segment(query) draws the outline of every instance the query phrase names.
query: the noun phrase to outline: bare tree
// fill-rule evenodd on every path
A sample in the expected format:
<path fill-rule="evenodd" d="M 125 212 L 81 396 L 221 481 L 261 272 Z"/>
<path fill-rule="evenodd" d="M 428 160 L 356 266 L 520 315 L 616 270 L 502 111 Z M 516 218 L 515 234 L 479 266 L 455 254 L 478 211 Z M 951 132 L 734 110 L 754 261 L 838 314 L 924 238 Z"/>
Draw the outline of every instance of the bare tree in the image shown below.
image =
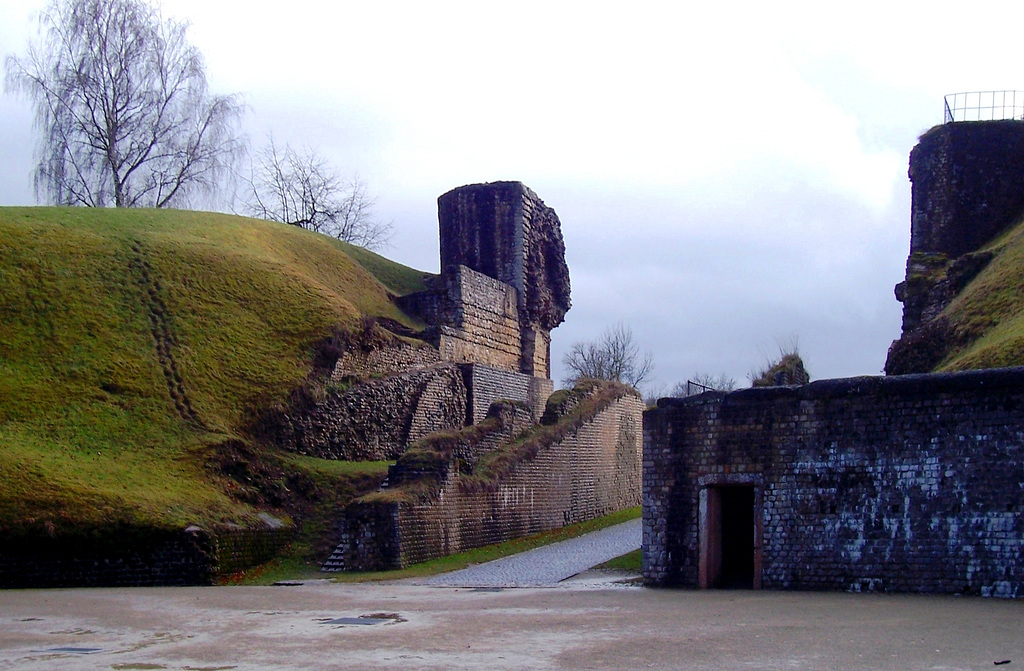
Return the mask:
<path fill-rule="evenodd" d="M 568 369 L 568 377 L 562 382 L 566 386 L 572 386 L 578 379 L 586 377 L 619 381 L 638 388 L 653 372 L 653 360 L 650 352 L 641 354 L 639 347 L 634 341 L 632 331 L 629 327 L 620 323 L 606 330 L 596 342 L 576 342 L 563 357 L 563 363 Z"/>
<path fill-rule="evenodd" d="M 187 22 L 162 19 L 158 9 L 144 0 L 52 0 L 40 16 L 41 44 L 31 44 L 23 59 L 10 54 L 6 59 L 5 89 L 25 94 L 34 100 L 36 124 L 42 133 L 34 179 L 37 197 L 58 204 L 96 206 L 164 206 L 184 204 L 198 194 L 211 195 L 227 176 L 245 147 L 236 130 L 244 109 L 236 96 L 213 96 L 208 91 L 203 56 L 186 40 Z"/>
<path fill-rule="evenodd" d="M 676 397 L 685 397 L 702 393 L 705 391 L 715 390 L 720 391 L 733 391 L 736 386 L 736 380 L 723 373 L 717 376 L 705 373 L 697 373 L 686 381 L 677 383 L 673 388 L 670 395 Z"/>
<path fill-rule="evenodd" d="M 249 214 L 256 217 L 297 226 L 328 235 L 370 249 L 385 247 L 392 234 L 392 224 L 377 221 L 372 214 L 374 200 L 367 195 L 365 185 L 356 177 L 346 181 L 340 178 L 322 155 L 310 148 L 300 154 L 287 145 L 279 148 L 272 139 L 256 156 L 249 181 L 251 190 L 248 206 Z"/>

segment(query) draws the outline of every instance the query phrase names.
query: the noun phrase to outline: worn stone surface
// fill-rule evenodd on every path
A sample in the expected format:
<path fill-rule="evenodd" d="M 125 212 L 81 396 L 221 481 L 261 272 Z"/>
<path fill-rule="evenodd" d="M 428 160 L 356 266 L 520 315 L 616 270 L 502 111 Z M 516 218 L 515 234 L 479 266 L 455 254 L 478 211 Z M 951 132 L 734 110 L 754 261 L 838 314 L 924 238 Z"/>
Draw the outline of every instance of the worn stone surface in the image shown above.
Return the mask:
<path fill-rule="evenodd" d="M 565 250 L 558 217 L 534 192 L 519 182 L 497 182 L 459 187 L 439 197 L 438 206 L 441 241 L 441 274 L 458 265 L 464 265 L 515 287 L 522 299 L 520 306 L 523 324 L 533 324 L 549 330 L 559 325 L 570 306 L 569 272 L 564 259 Z"/>
<path fill-rule="evenodd" d="M 911 253 L 941 253 L 952 259 L 977 250 L 1016 221 L 1024 210 L 1024 191 L 1020 187 L 1024 174 L 1024 123 L 1017 121 L 952 122 L 935 127 L 921 137 L 911 154 L 909 174 L 912 184 Z"/>
<path fill-rule="evenodd" d="M 430 290 L 397 299 L 400 306 L 416 315 L 432 326 L 422 336 L 439 349 L 439 355 L 443 360 L 459 363 L 480 363 L 519 373 L 521 366 L 522 346 L 518 310 L 518 295 L 512 286 L 464 266 L 456 266 L 432 280 Z"/>
<path fill-rule="evenodd" d="M 439 348 L 444 359 L 452 361 L 481 363 L 542 378 L 550 378 L 550 330 L 559 325 L 571 304 L 569 276 L 558 216 L 530 190 L 518 181 L 463 186 L 441 196 L 438 201 L 441 248 L 441 272 L 427 291 L 399 298 L 399 306 L 435 327 L 429 337 Z"/>
<path fill-rule="evenodd" d="M 937 320 L 956 295 L 991 260 L 991 253 L 978 251 L 1019 220 L 1024 211 L 1024 123 L 1018 121 L 951 122 L 932 129 L 922 137 L 911 153 L 909 174 L 912 184 L 911 241 L 905 280 L 896 286 L 896 299 L 903 304 L 902 336 L 890 349 L 885 368 L 889 375 L 928 372 L 941 360 L 949 347 L 953 346 L 953 333 Z M 929 353 L 919 357 L 915 351 L 923 347 Z"/>
<path fill-rule="evenodd" d="M 558 442 L 540 449 L 536 455 L 517 464 L 512 473 L 490 488 L 466 486 L 459 465 L 477 455 L 457 451 L 437 474 L 436 490 L 416 502 L 391 502 L 384 506 L 376 499 L 368 509 L 358 501 L 347 508 L 341 541 L 324 570 L 368 570 L 387 566 L 406 565 L 587 520 L 640 503 L 640 454 L 642 401 L 635 394 L 626 394 Z M 527 411 L 518 421 L 504 423 L 498 432 L 502 441 L 513 437 L 532 421 Z M 424 473 L 400 473 L 396 471 L 389 475 L 389 487 L 419 479 Z M 380 547 L 399 554 L 384 557 L 379 549 L 366 554 L 358 550 L 358 542 L 368 548 L 372 537 L 381 537 Z"/>
<path fill-rule="evenodd" d="M 425 343 L 410 343 L 397 338 L 385 343 L 377 343 L 372 346 L 362 347 L 350 347 L 339 357 L 329 377 L 330 382 L 337 384 L 353 377 L 362 378 L 394 374 L 398 372 L 420 369 L 443 362 L 437 349 Z"/>
<path fill-rule="evenodd" d="M 1024 367 L 948 374 L 819 381 L 805 386 L 745 390 L 727 394 L 712 392 L 688 399 L 663 399 L 644 415 L 644 579 L 650 585 L 697 585 L 700 566 L 699 503 L 702 489 L 740 483 L 754 486 L 762 587 L 778 589 L 875 590 L 973 594 L 1010 597 L 1024 596 Z"/>
<path fill-rule="evenodd" d="M 484 365 L 470 364 L 461 366 L 468 395 L 468 424 L 477 424 L 485 418 L 492 404 L 499 400 L 510 400 L 524 403 L 531 409 L 534 422 L 538 422 L 543 414 L 546 402 L 553 391 L 553 383 L 550 379 L 538 378 L 524 374 L 511 372 Z"/>
<path fill-rule="evenodd" d="M 461 372 L 455 364 L 438 364 L 342 388 L 327 386 L 319 397 L 308 395 L 303 400 L 273 415 L 266 421 L 268 434 L 283 448 L 302 454 L 324 458 L 351 460 L 384 460 L 397 458 L 415 440 L 433 431 L 463 427 L 467 416 L 466 391 Z"/>

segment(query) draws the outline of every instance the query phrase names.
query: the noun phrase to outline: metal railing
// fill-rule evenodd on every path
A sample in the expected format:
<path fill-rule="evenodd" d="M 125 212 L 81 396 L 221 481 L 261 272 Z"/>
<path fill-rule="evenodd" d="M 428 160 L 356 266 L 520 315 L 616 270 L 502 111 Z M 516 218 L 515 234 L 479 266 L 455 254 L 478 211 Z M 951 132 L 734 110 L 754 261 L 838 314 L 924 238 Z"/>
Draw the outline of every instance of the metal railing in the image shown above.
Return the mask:
<path fill-rule="evenodd" d="M 1009 90 L 1002 91 L 990 91 L 968 92 L 951 94 L 944 96 L 944 123 L 965 121 L 1020 120 L 1024 119 L 1024 92 Z"/>
<path fill-rule="evenodd" d="M 714 387 L 702 384 L 691 380 L 687 380 L 686 385 L 686 395 L 687 397 L 710 391 L 715 391 Z"/>

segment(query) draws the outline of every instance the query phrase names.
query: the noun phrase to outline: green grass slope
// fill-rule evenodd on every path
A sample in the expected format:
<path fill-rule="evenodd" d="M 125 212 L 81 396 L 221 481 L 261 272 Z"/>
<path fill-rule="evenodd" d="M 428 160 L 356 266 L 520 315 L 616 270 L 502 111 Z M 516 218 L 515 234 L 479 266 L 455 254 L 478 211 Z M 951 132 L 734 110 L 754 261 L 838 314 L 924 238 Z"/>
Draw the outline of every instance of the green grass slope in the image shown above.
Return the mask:
<path fill-rule="evenodd" d="M 936 370 L 946 371 L 1024 365 L 1024 220 L 981 250 L 993 252 L 992 260 L 953 300 L 943 313 L 951 328 L 953 346 Z"/>
<path fill-rule="evenodd" d="M 383 317 L 414 326 L 392 303 L 389 295 L 420 289 L 424 274 L 329 238 L 284 225 L 225 215 L 182 211 L 67 208 L 0 208 L 0 532 L 50 533 L 115 524 L 173 526 L 245 521 L 257 511 L 230 493 L 238 487 L 209 466 L 219 445 L 244 442 L 244 428 L 256 410 L 282 400 L 309 373 L 313 346 L 337 327 L 356 328 L 365 316 Z M 325 470 L 312 464 L 306 470 L 314 475 Z"/>

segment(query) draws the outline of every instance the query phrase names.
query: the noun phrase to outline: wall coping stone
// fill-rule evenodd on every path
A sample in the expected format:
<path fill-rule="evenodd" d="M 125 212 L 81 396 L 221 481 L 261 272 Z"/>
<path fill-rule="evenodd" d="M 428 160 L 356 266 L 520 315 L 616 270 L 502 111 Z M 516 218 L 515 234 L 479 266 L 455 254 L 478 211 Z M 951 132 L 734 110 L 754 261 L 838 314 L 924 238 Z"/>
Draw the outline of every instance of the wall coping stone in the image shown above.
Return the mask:
<path fill-rule="evenodd" d="M 977 391 L 982 389 L 991 390 L 1024 387 L 1024 366 L 1015 367 L 893 376 L 866 376 L 819 380 L 806 385 L 751 388 L 728 392 L 712 391 L 685 398 L 666 397 L 658 400 L 657 408 L 692 407 L 718 402 L 725 404 L 791 399 L 796 400 L 823 400 L 840 397 L 891 394 L 906 395 Z"/>

